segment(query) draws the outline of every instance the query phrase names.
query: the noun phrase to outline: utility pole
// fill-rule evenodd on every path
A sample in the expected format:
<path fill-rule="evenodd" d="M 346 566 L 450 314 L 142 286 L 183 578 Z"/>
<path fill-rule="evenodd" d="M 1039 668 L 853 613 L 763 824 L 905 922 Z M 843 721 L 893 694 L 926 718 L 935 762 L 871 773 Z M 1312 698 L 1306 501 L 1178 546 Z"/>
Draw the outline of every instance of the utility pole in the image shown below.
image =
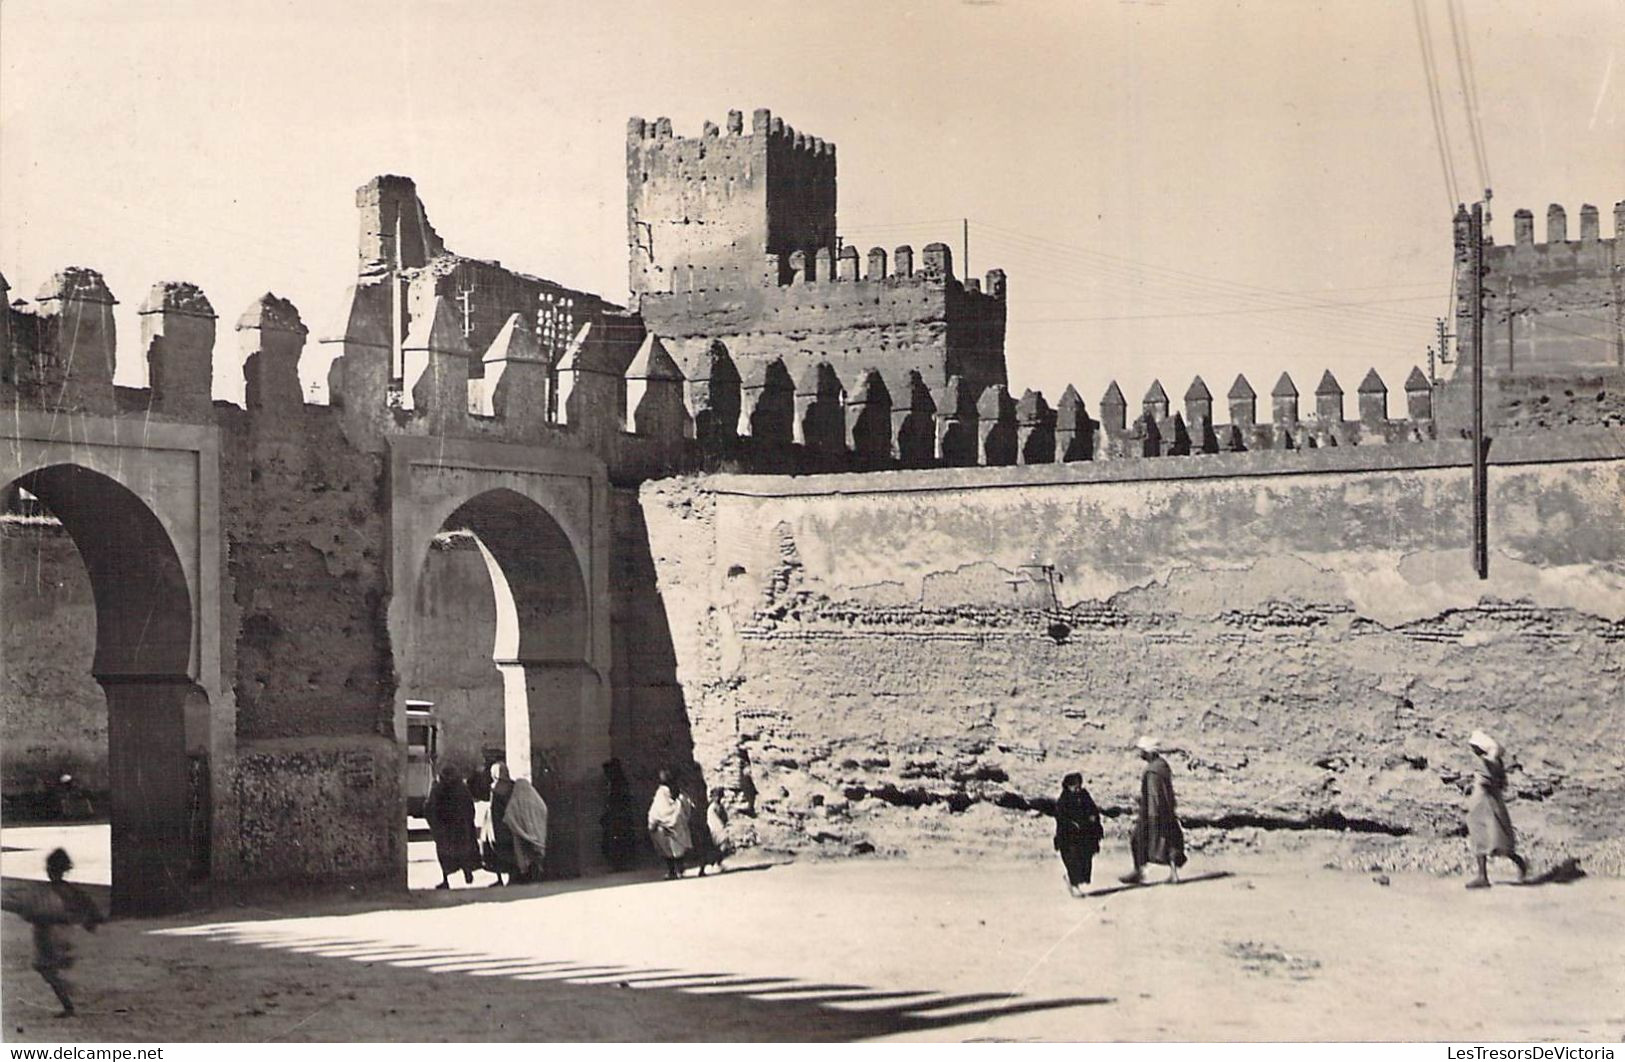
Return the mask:
<path fill-rule="evenodd" d="M 1484 227 L 1490 191 L 1486 188 L 1484 200 L 1473 205 L 1471 216 L 1472 308 L 1474 319 L 1472 343 L 1473 393 L 1473 565 L 1480 580 L 1488 578 L 1487 521 L 1487 452 L 1485 447 L 1483 398 L 1485 301 Z"/>
<path fill-rule="evenodd" d="M 962 218 L 962 261 L 961 270 L 963 277 L 968 278 L 971 274 L 968 247 L 968 218 Z"/>

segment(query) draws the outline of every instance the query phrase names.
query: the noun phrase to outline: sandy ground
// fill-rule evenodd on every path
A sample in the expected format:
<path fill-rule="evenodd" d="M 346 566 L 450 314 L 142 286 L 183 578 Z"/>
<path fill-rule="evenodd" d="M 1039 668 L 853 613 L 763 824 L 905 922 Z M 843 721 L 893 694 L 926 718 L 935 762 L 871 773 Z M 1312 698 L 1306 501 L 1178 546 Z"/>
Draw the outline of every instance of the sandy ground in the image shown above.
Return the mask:
<path fill-rule="evenodd" d="M 48 989 L 30 969 L 28 926 L 12 914 L 0 920 L 4 1031 L 6 1040 L 142 1041 L 663 1040 L 1620 1040 L 1625 1034 L 1625 881 L 1610 878 L 1467 894 L 1459 879 L 1396 875 L 1386 887 L 1367 875 L 1324 870 L 1315 857 L 1237 857 L 1188 867 L 1186 884 L 1124 889 L 1102 885 L 1122 869 L 1123 853 L 1109 851 L 1097 867 L 1095 895 L 1079 900 L 1067 896 L 1055 861 L 954 864 L 869 860 L 745 866 L 724 875 L 667 884 L 652 872 L 544 885 L 295 902 L 278 911 L 239 907 L 168 919 L 119 921 L 78 937 L 80 1016 L 58 1021 Z M 44 851 L 67 838 L 81 853 L 77 879 L 105 882 L 87 826 L 81 832 L 5 830 L 4 875 L 38 877 Z M 438 881 L 429 847 L 413 845 L 413 881 Z"/>

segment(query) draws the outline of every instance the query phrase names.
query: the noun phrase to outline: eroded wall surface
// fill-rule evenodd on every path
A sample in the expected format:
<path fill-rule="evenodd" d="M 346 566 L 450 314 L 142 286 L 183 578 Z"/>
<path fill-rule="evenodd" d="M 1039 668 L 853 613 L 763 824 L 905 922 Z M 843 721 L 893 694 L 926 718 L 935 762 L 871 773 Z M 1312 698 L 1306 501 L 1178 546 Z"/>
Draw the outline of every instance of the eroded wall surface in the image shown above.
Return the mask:
<path fill-rule="evenodd" d="M 104 793 L 108 783 L 107 707 L 104 694 L 90 673 L 96 637 L 96 614 L 88 574 L 69 535 L 52 517 L 0 516 L 0 692 L 0 729 L 8 738 L 0 748 L 0 787 L 8 798 L 41 798 L 63 773 L 71 773 L 80 787 L 92 793 Z M 41 643 L 51 646 L 52 652 L 38 652 Z"/>
<path fill-rule="evenodd" d="M 1491 578 L 1481 583 L 1469 567 L 1470 503 L 1466 445 L 1434 444 L 1400 459 L 1352 450 L 1196 458 L 1154 479 L 1129 464 L 774 479 L 724 476 L 647 484 L 640 496 L 698 761 L 709 778 L 731 785 L 745 760 L 761 799 L 755 827 L 766 843 L 791 847 L 1048 851 L 1046 810 L 1064 772 L 1078 769 L 1109 814 L 1127 812 L 1138 773 L 1128 746 L 1147 732 L 1170 744 L 1183 815 L 1198 840 L 1210 830 L 1333 829 L 1353 843 L 1379 842 L 1392 859 L 1446 868 L 1466 858 L 1460 833 L 1471 730 L 1488 729 L 1510 748 L 1512 815 L 1533 849 L 1584 855 L 1592 868 L 1623 869 L 1615 819 L 1625 807 L 1620 733 L 1625 634 L 1625 460 L 1616 438 L 1590 445 L 1550 438 L 1502 446 L 1490 476 Z"/>

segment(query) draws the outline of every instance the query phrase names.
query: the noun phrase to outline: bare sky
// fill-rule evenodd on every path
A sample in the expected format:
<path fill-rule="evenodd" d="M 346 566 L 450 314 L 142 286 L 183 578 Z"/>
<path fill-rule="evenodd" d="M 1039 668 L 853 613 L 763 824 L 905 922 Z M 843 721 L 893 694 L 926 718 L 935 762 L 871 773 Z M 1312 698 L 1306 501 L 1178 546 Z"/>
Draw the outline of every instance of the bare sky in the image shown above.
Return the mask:
<path fill-rule="evenodd" d="M 960 242 L 960 218 L 969 217 L 971 270 L 1009 270 L 1011 388 L 1078 386 L 1092 410 L 1109 378 L 1118 378 L 1133 405 L 1157 375 L 1177 401 L 1197 371 L 1220 399 L 1238 370 L 1263 394 L 1289 368 L 1306 397 L 1329 366 L 1351 397 L 1367 367 L 1376 366 L 1396 394 L 1448 304 L 1451 205 L 1434 132 L 1410 0 L 1221 3 L 1216 0 L 844 0 L 678 4 L 322 2 L 75 3 L 70 0 L 5 0 L 0 8 L 0 266 L 18 296 L 31 297 L 51 271 L 73 263 L 101 269 L 120 302 L 121 380 L 141 379 L 136 308 L 153 281 L 185 278 L 203 285 L 221 316 L 217 392 L 238 394 L 235 317 L 265 289 L 292 298 L 319 335 L 355 269 L 354 188 L 380 172 L 414 176 L 433 222 L 452 249 L 625 300 L 624 128 L 627 116 L 671 116 L 680 134 L 760 105 L 839 146 L 841 232 L 859 246 Z M 1625 4 L 1617 0 L 1456 0 L 1461 42 L 1475 83 L 1498 239 L 1509 240 L 1513 208 L 1534 208 L 1541 239 L 1547 202 L 1565 204 L 1575 234 L 1581 202 L 1596 203 L 1611 236 L 1613 202 L 1625 197 Z M 1468 130 L 1448 0 L 1422 0 L 1439 68 L 1458 198 L 1472 198 L 1481 181 Z"/>

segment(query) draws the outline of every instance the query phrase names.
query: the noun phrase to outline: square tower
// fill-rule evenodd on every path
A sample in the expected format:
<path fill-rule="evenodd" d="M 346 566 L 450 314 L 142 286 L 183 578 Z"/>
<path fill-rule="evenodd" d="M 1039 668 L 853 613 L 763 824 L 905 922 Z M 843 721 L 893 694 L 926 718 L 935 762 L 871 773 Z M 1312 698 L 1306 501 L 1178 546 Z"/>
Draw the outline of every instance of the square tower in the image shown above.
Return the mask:
<path fill-rule="evenodd" d="M 629 120 L 627 139 L 629 286 L 634 299 L 642 295 L 780 285 L 792 253 L 799 251 L 811 262 L 821 250 L 833 256 L 836 239 L 836 145 L 796 132 L 763 108 L 754 112 L 750 134 L 744 132 L 742 112 L 730 111 L 725 132 L 708 121 L 699 137 L 674 137 L 669 118 Z"/>

